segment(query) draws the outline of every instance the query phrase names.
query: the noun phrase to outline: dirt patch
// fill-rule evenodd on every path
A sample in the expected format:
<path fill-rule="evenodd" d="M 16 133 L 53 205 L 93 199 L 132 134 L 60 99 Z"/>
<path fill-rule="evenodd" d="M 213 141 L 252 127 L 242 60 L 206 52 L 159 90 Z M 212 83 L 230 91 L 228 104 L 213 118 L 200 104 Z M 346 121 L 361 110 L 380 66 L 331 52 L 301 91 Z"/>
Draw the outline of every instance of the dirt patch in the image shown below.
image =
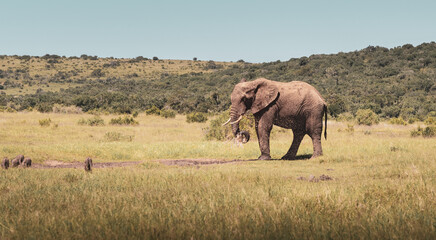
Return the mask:
<path fill-rule="evenodd" d="M 164 159 L 156 161 L 162 164 L 172 166 L 199 166 L 203 165 L 224 164 L 240 162 L 256 161 L 254 160 L 230 160 L 224 161 L 226 160 L 208 159 L 183 159 L 177 160 Z M 70 168 L 80 169 L 84 169 L 84 162 L 64 162 L 53 160 L 48 160 L 43 163 L 36 163 L 32 164 L 31 168 L 42 169 Z M 129 162 L 106 162 L 94 163 L 92 168 L 102 168 L 119 167 L 123 167 L 134 166 L 144 162 L 145 161 L 133 161 Z"/>
<path fill-rule="evenodd" d="M 173 160 L 169 160 L 163 159 L 165 160 L 159 160 L 159 162 L 166 165 L 174 166 L 194 166 L 205 165 L 220 164 L 224 164 L 240 162 L 255 161 L 253 160 L 232 160 L 226 161 L 222 160 L 210 159 L 189 159 Z"/>
<path fill-rule="evenodd" d="M 62 168 L 84 168 L 84 163 L 82 162 L 74 162 L 68 163 L 52 160 L 48 160 L 41 164 L 36 163 L 31 166 L 33 168 L 41 169 Z M 139 161 L 135 161 L 137 162 L 111 162 L 95 163 L 93 164 L 93 168 L 100 168 L 117 167 L 121 167 L 132 166 L 137 165 L 141 163 L 143 163 Z"/>

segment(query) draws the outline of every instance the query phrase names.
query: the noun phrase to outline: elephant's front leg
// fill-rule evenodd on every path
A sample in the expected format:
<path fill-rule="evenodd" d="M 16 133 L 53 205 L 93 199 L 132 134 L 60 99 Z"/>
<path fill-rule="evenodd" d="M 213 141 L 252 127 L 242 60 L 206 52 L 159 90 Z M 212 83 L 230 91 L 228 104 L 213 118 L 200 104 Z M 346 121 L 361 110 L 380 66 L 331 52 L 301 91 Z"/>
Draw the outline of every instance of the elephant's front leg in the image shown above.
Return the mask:
<path fill-rule="evenodd" d="M 266 113 L 261 116 L 262 117 L 256 118 L 255 124 L 258 141 L 261 153 L 261 156 L 257 159 L 262 160 L 269 160 L 271 159 L 270 152 L 270 144 L 269 140 L 271 131 L 273 126 L 273 119 L 274 115 Z"/>

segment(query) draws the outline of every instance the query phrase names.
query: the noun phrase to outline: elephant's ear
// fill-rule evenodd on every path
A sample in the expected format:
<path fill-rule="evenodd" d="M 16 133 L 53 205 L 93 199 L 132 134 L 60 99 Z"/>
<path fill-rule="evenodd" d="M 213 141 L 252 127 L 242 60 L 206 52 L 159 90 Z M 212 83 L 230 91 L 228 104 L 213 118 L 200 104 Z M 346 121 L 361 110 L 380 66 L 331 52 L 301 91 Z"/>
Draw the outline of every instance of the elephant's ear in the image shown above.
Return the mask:
<path fill-rule="evenodd" d="M 270 104 L 277 98 L 278 94 L 278 89 L 274 86 L 264 81 L 263 81 L 261 82 L 260 82 L 257 88 L 254 101 L 251 108 L 253 114 L 254 114 L 260 111 L 265 108 Z"/>

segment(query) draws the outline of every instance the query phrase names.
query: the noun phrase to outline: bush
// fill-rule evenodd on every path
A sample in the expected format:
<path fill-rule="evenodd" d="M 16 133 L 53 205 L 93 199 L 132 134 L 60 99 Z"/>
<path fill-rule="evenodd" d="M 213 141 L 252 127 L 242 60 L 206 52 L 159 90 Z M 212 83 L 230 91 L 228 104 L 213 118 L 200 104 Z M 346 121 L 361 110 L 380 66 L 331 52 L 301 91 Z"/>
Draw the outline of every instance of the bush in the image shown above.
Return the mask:
<path fill-rule="evenodd" d="M 42 127 L 46 127 L 50 126 L 51 122 L 52 122 L 50 118 L 46 119 L 40 119 L 39 121 L 39 125 Z"/>
<path fill-rule="evenodd" d="M 368 109 L 359 109 L 356 114 L 357 123 L 360 125 L 366 125 L 370 126 L 371 125 L 376 124 L 379 122 L 379 118 L 378 117 L 372 110 Z"/>
<path fill-rule="evenodd" d="M 83 125 L 96 126 L 104 126 L 104 120 L 99 116 L 95 116 L 88 119 L 81 118 L 78 122 L 79 125 Z"/>
<path fill-rule="evenodd" d="M 206 122 L 208 119 L 206 115 L 206 114 L 198 112 L 194 112 L 186 115 L 186 121 L 189 123 L 197 122 L 201 123 L 202 122 Z"/>
<path fill-rule="evenodd" d="M 149 115 L 154 115 L 161 116 L 165 118 L 175 118 L 176 114 L 174 111 L 170 110 L 163 110 L 165 109 L 160 110 L 160 109 L 153 105 L 150 109 L 146 110 L 146 114 Z"/>
<path fill-rule="evenodd" d="M 430 116 L 423 122 L 427 125 L 436 125 L 436 117 L 430 117 Z"/>
<path fill-rule="evenodd" d="M 229 125 L 223 126 L 221 125 L 228 120 L 230 113 L 229 109 L 219 115 L 214 119 L 210 121 L 209 127 L 206 128 L 205 135 L 206 140 L 220 140 L 220 141 L 233 139 L 233 135 L 230 123 Z M 243 118 L 239 123 L 240 130 L 248 131 L 253 140 L 253 136 L 256 136 L 254 125 L 255 120 L 253 114 L 246 114 Z"/>
<path fill-rule="evenodd" d="M 397 118 L 391 118 L 389 121 L 390 124 L 401 125 L 407 125 L 408 123 L 401 117 Z"/>
<path fill-rule="evenodd" d="M 146 112 L 146 115 L 155 115 L 159 116 L 160 114 L 161 109 L 160 111 L 160 109 L 153 105 L 150 109 L 148 109 L 144 112 Z"/>
<path fill-rule="evenodd" d="M 123 117 L 113 118 L 111 119 L 109 124 L 114 125 L 138 125 L 139 123 L 133 117 L 125 116 Z"/>
<path fill-rule="evenodd" d="M 82 108 L 75 106 L 65 106 L 58 104 L 54 104 L 52 109 L 53 113 L 57 113 L 74 114 L 79 114 L 83 113 Z"/>
<path fill-rule="evenodd" d="M 160 112 L 160 116 L 164 117 L 165 118 L 175 118 L 176 116 L 176 115 L 175 111 L 169 110 L 161 110 Z"/>
<path fill-rule="evenodd" d="M 139 112 L 135 110 L 132 114 L 133 118 L 134 118 L 138 117 L 139 113 Z"/>
<path fill-rule="evenodd" d="M 411 133 L 411 137 L 417 137 L 422 135 L 422 133 L 423 129 L 419 126 L 418 127 L 416 130 L 412 130 Z"/>
<path fill-rule="evenodd" d="M 415 118 L 409 118 L 408 123 L 411 124 L 416 123 L 414 122 L 419 121 L 419 119 Z"/>
<path fill-rule="evenodd" d="M 436 136 L 436 126 L 428 126 L 423 130 L 422 135 L 424 137 L 432 137 Z"/>
<path fill-rule="evenodd" d="M 411 132 L 411 136 L 414 137 L 422 136 L 425 137 L 432 137 L 436 136 L 436 126 L 428 126 L 425 128 L 424 129 L 419 126 L 418 127 L 416 130 L 412 130 Z"/>
<path fill-rule="evenodd" d="M 49 103 L 39 103 L 39 104 L 35 106 L 36 110 L 40 112 L 44 113 L 52 111 L 53 106 Z"/>

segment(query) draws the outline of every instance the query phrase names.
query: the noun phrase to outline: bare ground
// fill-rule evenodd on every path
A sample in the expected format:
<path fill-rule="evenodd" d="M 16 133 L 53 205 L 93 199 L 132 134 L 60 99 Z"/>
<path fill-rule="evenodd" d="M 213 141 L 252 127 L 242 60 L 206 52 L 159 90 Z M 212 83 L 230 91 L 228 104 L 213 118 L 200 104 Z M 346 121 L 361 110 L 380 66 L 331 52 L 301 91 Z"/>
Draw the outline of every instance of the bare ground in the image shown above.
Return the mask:
<path fill-rule="evenodd" d="M 53 160 L 49 160 L 41 164 L 38 163 L 32 164 L 31 168 L 42 169 L 63 168 L 84 168 L 84 162 L 75 162 L 67 163 Z M 117 167 L 124 167 L 137 165 L 143 162 L 135 161 L 137 162 L 113 162 L 95 163 L 93 164 L 93 168 L 98 168 Z"/>
<path fill-rule="evenodd" d="M 228 161 L 212 159 L 183 159 L 177 160 L 164 159 L 156 161 L 162 164 L 172 166 L 197 166 L 204 165 L 223 164 L 240 162 L 255 161 L 253 160 L 230 160 Z M 70 168 L 84 168 L 84 162 L 72 162 L 68 163 L 54 160 L 49 160 L 42 163 L 36 163 L 32 164 L 31 168 L 42 169 Z M 93 164 L 93 168 L 102 168 L 119 167 L 123 167 L 134 166 L 144 162 L 145 161 L 131 161 L 127 162 L 107 162 L 97 163 L 99 162 Z"/>

